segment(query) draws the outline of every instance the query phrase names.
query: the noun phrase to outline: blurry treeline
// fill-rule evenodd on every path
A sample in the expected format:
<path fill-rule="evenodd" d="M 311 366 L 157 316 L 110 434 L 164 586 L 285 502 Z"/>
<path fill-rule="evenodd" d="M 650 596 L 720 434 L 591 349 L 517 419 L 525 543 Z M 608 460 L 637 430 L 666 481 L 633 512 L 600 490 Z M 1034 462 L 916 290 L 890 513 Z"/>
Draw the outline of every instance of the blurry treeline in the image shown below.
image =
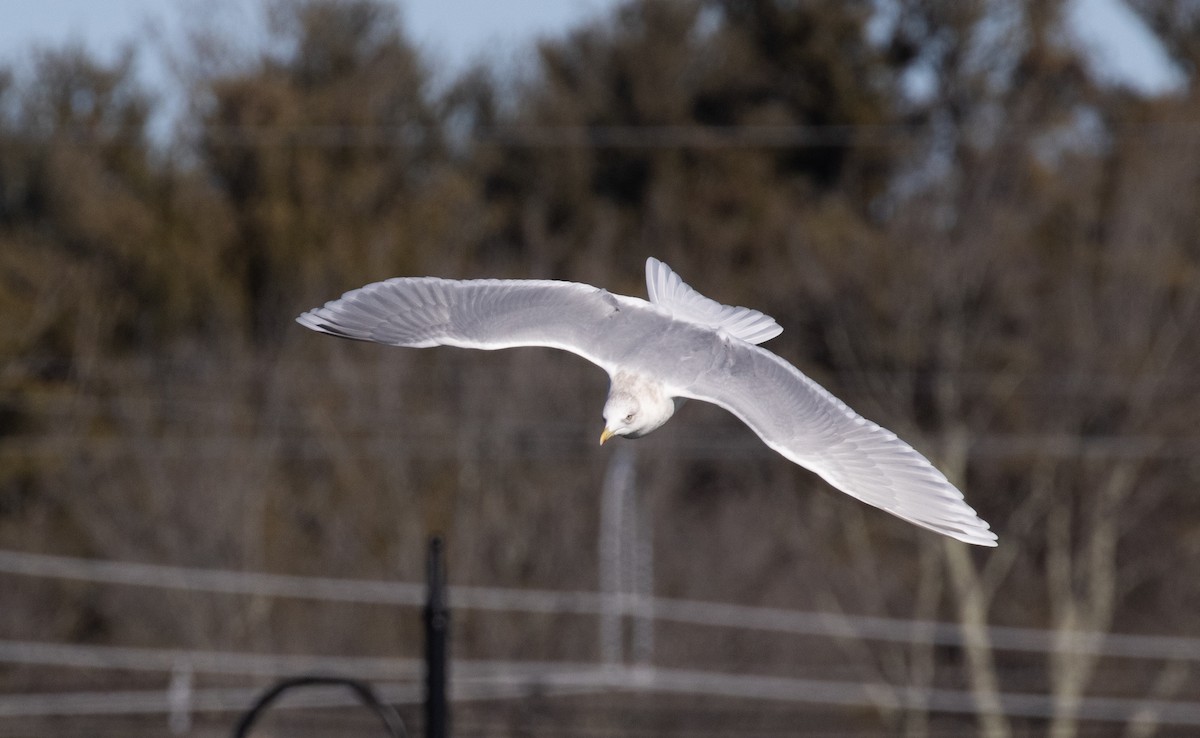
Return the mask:
<path fill-rule="evenodd" d="M 1075 631 L 1200 635 L 1200 436 L 1200 245 L 1200 98 L 1193 89 L 1159 99 L 1097 85 L 1062 38 L 1059 3 L 896 0 L 892 22 L 880 22 L 873 2 L 754 0 L 636 1 L 538 46 L 531 65 L 510 71 L 479 67 L 439 86 L 388 2 L 311 0 L 267 5 L 271 36 L 261 52 L 225 54 L 219 38 L 199 34 L 179 62 L 188 111 L 170 142 L 151 139 L 146 124 L 163 103 L 138 85 L 133 52 L 107 63 L 74 48 L 34 51 L 23 68 L 0 71 L 0 549 L 298 574 L 419 580 L 425 534 L 446 533 L 454 583 L 556 589 L 596 588 L 598 495 L 612 449 L 595 447 L 607 378 L 578 358 L 553 352 L 402 351 L 336 341 L 296 327 L 293 316 L 363 283 L 397 275 L 571 279 L 641 296 L 644 257 L 660 256 L 705 295 L 772 314 L 786 329 L 770 346 L 862 412 L 914 442 L 952 477 L 1001 536 L 997 551 L 967 550 L 840 495 L 766 449 L 729 415 L 694 403 L 637 447 L 640 513 L 650 522 L 656 594 L 754 605 Z M 1057 708 L 1046 719 L 946 717 L 917 710 L 828 711 L 815 723 L 918 736 L 949 725 L 1000 735 L 1154 735 L 1156 724 L 1080 723 L 1079 697 L 1092 694 L 1169 699 L 1199 692 L 1194 663 L 998 651 L 982 636 L 966 649 L 694 631 L 659 633 L 655 660 L 666 665 L 965 689 L 993 708 L 1000 692 L 1051 693 Z M 416 626 L 392 610 L 143 590 L 5 577 L 0 638 L 368 655 L 420 653 Z M 595 659 L 594 622 L 567 616 L 473 616 L 456 617 L 456 657 Z M 1137 2 L 1183 67 L 1200 61 L 1198 17 L 1171 0 Z M 96 679 L 0 665 L 2 691 L 39 690 Z M 670 714 L 651 724 L 666 733 L 688 723 Z"/>

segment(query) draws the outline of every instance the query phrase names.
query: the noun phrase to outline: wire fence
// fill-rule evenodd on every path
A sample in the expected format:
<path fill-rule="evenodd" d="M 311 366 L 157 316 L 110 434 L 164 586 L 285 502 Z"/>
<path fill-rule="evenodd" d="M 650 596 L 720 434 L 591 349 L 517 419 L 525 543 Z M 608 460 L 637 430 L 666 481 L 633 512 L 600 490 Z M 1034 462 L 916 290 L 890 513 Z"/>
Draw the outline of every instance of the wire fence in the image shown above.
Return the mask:
<path fill-rule="evenodd" d="M 169 675 L 166 689 L 62 692 L 0 695 L 0 719 L 83 716 L 166 715 L 172 726 L 188 726 L 191 714 L 240 712 L 253 703 L 260 690 L 246 687 L 193 687 L 194 673 L 249 677 L 277 677 L 299 673 L 346 675 L 374 681 L 381 699 L 397 706 L 419 702 L 424 661 L 413 658 L 353 657 L 148 648 L 0 640 L 0 664 L 55 668 L 149 672 Z M 1054 694 L 1001 692 L 994 707 L 981 706 L 970 691 L 858 681 L 831 680 L 660 667 L 646 663 L 461 660 L 454 662 L 449 697 L 455 702 L 608 693 L 679 695 L 892 710 L 914 709 L 966 715 L 997 708 L 1010 717 L 1051 718 L 1060 707 Z M 555 591 L 463 586 L 448 589 L 449 602 L 456 609 L 633 617 L 652 621 L 822 637 L 963 646 L 972 630 L 956 623 L 811 612 L 646 596 L 625 592 Z M 0 550 L 0 574 L 65 579 L 99 584 L 159 588 L 224 595 L 249 595 L 415 608 L 424 604 L 424 584 L 301 576 L 79 558 Z M 1200 638 L 1081 632 L 990 626 L 983 630 L 996 649 L 1043 653 L 1073 651 L 1111 657 L 1153 659 L 1182 664 L 1200 661 Z M 1074 707 L 1082 720 L 1200 727 L 1200 701 L 1084 696 Z M 281 699 L 282 709 L 343 707 L 355 704 L 354 694 L 318 687 Z"/>
<path fill-rule="evenodd" d="M 534 665 L 523 663 L 456 661 L 449 699 L 458 702 L 621 692 L 683 695 L 896 710 L 917 709 L 956 714 L 980 714 L 981 708 L 975 695 L 966 690 L 909 687 L 878 683 L 739 674 L 645 666 Z M 243 712 L 262 691 L 254 687 L 192 689 L 182 698 L 170 689 L 0 695 L 0 719 L 82 715 L 167 715 L 176 712 Z M 1080 718 L 1091 721 L 1130 723 L 1150 720 L 1161 725 L 1200 726 L 1200 702 L 1114 697 L 1081 697 L 1076 711 Z M 1007 692 L 999 694 L 1001 712 L 1010 717 L 1049 719 L 1060 709 L 1055 695 Z M 356 704 L 353 697 L 335 689 L 317 689 L 285 699 L 278 707 L 285 709 L 342 707 Z M 414 705 L 424 698 L 419 682 L 376 682 L 380 696 L 393 705 Z"/>

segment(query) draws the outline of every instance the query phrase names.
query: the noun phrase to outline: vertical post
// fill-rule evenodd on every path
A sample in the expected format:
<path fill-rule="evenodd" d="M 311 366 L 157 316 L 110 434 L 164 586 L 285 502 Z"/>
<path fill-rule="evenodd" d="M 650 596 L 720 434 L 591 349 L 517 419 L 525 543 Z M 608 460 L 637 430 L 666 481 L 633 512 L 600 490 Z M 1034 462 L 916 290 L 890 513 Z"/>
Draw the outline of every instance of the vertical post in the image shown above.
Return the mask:
<path fill-rule="evenodd" d="M 427 565 L 427 599 L 424 611 L 426 664 L 425 725 L 426 738 L 446 738 L 448 718 L 446 689 L 447 673 L 447 635 L 449 620 L 449 611 L 446 600 L 444 564 L 442 558 L 442 539 L 435 535 L 429 542 Z"/>
<path fill-rule="evenodd" d="M 602 662 L 609 667 L 627 665 L 626 652 L 638 666 L 653 662 L 654 638 L 654 620 L 648 608 L 653 592 L 653 558 L 651 528 L 639 499 L 636 476 L 636 453 L 627 443 L 616 448 L 610 460 L 602 489 L 598 553 L 600 590 L 605 596 L 599 623 L 599 650 Z M 632 641 L 627 650 L 625 622 L 628 617 L 632 624 Z"/>
<path fill-rule="evenodd" d="M 630 505 L 637 512 L 633 527 L 634 540 L 631 546 L 632 571 L 630 577 L 633 592 L 640 604 L 632 621 L 631 657 L 634 664 L 640 666 L 649 666 L 654 661 L 654 638 L 655 624 L 652 609 L 654 586 L 652 523 L 644 500 L 639 502 L 636 488 L 632 488 Z"/>
<path fill-rule="evenodd" d="M 167 701 L 169 708 L 168 727 L 173 735 L 182 735 L 190 732 L 192 726 L 191 713 L 193 682 L 193 670 L 191 665 L 188 661 L 181 659 L 174 664 L 167 693 Z"/>
<path fill-rule="evenodd" d="M 628 592 L 627 576 L 629 523 L 634 518 L 628 506 L 635 483 L 635 451 L 626 444 L 620 444 L 610 458 L 602 488 L 598 553 L 600 591 L 605 595 L 599 622 L 599 651 L 601 660 L 606 666 L 615 667 L 624 664 L 625 641 L 624 626 L 627 607 L 625 596 Z"/>

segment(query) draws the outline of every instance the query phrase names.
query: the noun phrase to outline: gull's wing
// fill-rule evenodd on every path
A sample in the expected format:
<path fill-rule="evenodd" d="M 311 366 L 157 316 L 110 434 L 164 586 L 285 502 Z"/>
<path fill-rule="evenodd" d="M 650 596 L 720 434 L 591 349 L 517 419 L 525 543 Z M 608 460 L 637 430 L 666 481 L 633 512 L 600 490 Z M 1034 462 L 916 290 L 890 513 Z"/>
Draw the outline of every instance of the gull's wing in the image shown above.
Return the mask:
<path fill-rule="evenodd" d="M 864 418 L 784 360 L 765 349 L 734 341 L 725 341 L 725 362 L 676 391 L 685 396 L 717 404 L 743 420 L 767 445 L 790 460 L 817 473 L 837 489 L 910 522 L 968 543 L 994 547 L 998 538 L 963 499 L 963 495 L 927 459 L 893 433 Z"/>
<path fill-rule="evenodd" d="M 635 298 L 614 295 L 591 285 L 552 280 L 453 280 L 428 278 L 396 278 L 364 286 L 297 317 L 297 322 L 313 330 L 345 338 L 418 348 L 442 345 L 480 349 L 498 349 L 522 346 L 545 346 L 573 352 L 612 372 L 623 353 L 633 349 L 633 342 L 655 329 L 648 323 L 643 332 L 610 330 L 613 326 L 626 323 L 637 313 L 640 319 L 668 323 L 670 319 Z"/>

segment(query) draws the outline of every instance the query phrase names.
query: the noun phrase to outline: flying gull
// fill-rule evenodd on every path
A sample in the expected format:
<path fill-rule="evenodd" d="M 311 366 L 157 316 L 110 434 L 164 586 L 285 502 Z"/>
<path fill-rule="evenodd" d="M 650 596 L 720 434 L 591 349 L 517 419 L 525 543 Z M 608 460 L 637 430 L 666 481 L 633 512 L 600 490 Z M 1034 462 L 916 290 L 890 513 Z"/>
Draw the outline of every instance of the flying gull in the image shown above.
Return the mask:
<path fill-rule="evenodd" d="M 864 418 L 783 359 L 758 345 L 783 331 L 773 318 L 750 308 L 723 305 L 696 292 L 663 262 L 650 257 L 645 265 L 649 300 L 620 295 L 587 284 L 546 280 L 459 280 L 399 277 L 364 286 L 297 317 L 299 324 L 334 336 L 413 348 L 445 346 L 491 350 L 523 346 L 551 347 L 575 353 L 604 369 L 612 381 L 603 412 L 602 444 L 614 436 L 639 438 L 662 426 L 686 398 L 718 404 L 746 423 L 767 445 L 791 461 L 813 471 L 837 489 L 910 522 L 970 544 L 996 546 L 997 537 L 952 484 L 928 460 L 893 433 Z"/>

